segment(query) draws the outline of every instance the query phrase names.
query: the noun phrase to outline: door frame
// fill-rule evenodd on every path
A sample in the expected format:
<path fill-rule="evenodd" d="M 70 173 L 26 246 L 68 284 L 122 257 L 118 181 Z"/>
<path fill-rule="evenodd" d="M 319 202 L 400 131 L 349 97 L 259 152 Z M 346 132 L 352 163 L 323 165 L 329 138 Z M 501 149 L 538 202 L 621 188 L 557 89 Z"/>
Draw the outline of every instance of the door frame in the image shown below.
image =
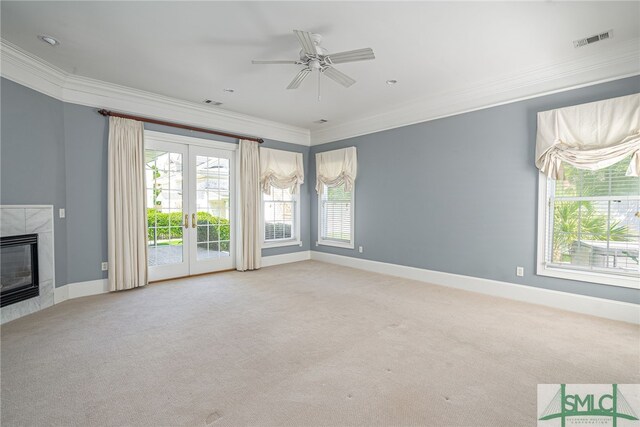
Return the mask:
<path fill-rule="evenodd" d="M 149 142 L 154 146 L 159 148 L 164 147 L 168 148 L 177 144 L 183 146 L 183 165 L 189 165 L 183 168 L 183 212 L 192 213 L 191 208 L 195 209 L 195 194 L 191 195 L 192 190 L 190 188 L 191 181 L 195 176 L 195 170 L 191 171 L 191 151 L 197 151 L 197 147 L 200 147 L 229 152 L 231 170 L 230 175 L 230 188 L 229 192 L 231 200 L 229 208 L 229 213 L 231 222 L 230 237 L 230 265 L 224 269 L 233 269 L 236 265 L 237 226 L 236 222 L 237 202 L 236 183 L 238 175 L 236 153 L 239 144 L 234 143 L 211 140 L 188 136 L 171 134 L 157 131 L 144 130 L 145 150 Z M 197 243 L 190 238 L 195 235 L 190 224 L 188 233 L 183 233 L 183 266 L 177 269 L 166 268 L 159 271 L 151 277 L 149 281 L 156 281 L 201 274 L 220 270 L 208 271 L 197 265 L 197 259 L 191 260 L 194 252 L 191 247 Z M 190 146 L 194 146 L 196 150 L 190 150 Z"/>

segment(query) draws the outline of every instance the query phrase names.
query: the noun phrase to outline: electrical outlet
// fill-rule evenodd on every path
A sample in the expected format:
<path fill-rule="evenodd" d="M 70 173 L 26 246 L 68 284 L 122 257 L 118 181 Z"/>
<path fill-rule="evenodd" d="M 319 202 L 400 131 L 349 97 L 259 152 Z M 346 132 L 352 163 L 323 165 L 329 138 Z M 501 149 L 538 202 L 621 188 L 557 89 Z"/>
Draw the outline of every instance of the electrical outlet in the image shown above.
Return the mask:
<path fill-rule="evenodd" d="M 104 271 L 108 271 L 108 262 L 102 262 L 101 265 L 101 270 Z"/>
<path fill-rule="evenodd" d="M 302 247 L 303 246 L 303 242 L 302 241 L 299 243 L 299 247 Z"/>
<path fill-rule="evenodd" d="M 516 275 L 520 277 L 523 277 L 524 275 L 524 268 L 519 266 L 516 269 Z"/>
<path fill-rule="evenodd" d="M 59 218 L 65 218 L 66 215 L 65 210 L 64 208 L 60 208 L 59 211 Z"/>
<path fill-rule="evenodd" d="M 317 248 L 319 245 L 319 244 L 316 240 L 315 245 Z"/>
<path fill-rule="evenodd" d="M 363 246 L 359 246 L 358 249 L 359 253 L 363 253 Z"/>

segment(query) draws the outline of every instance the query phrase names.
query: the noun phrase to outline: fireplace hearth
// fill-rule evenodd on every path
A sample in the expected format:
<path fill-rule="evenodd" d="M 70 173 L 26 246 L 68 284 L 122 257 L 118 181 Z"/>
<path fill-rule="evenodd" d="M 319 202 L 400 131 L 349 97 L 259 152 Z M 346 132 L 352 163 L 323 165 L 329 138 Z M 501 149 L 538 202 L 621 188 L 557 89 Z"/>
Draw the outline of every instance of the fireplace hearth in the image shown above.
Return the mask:
<path fill-rule="evenodd" d="M 2 307 L 39 296 L 38 259 L 38 234 L 25 234 L 23 235 L 5 236 L 0 238 L 0 283 L 1 287 L 0 300 L 0 305 Z"/>

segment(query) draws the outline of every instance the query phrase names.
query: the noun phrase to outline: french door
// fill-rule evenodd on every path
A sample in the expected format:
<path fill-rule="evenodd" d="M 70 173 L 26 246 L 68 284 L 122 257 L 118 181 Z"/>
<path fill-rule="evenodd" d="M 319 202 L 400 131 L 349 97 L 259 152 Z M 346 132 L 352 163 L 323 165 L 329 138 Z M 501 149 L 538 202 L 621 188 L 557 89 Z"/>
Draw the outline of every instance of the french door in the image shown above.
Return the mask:
<path fill-rule="evenodd" d="M 230 269 L 234 268 L 234 199 L 234 151 L 193 144 L 170 142 L 165 139 L 193 139 L 184 137 L 148 137 L 145 133 L 145 154 L 146 174 L 145 178 L 148 220 L 147 227 L 149 280 L 152 281 Z"/>

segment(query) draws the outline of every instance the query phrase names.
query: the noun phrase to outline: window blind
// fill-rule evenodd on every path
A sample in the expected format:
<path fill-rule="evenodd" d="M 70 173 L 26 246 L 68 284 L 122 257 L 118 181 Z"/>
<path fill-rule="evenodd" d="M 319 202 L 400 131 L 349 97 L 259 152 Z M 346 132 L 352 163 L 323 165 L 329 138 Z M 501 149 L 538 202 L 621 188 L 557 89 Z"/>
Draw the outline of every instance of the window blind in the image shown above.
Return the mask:
<path fill-rule="evenodd" d="M 546 236 L 546 260 L 547 264 L 564 268 L 628 275 L 638 275 L 640 271 L 638 259 L 640 248 L 640 177 L 624 176 L 629 162 L 628 158 L 609 167 L 595 171 L 578 169 L 570 165 L 565 165 L 565 180 L 548 180 L 548 212 Z"/>
<path fill-rule="evenodd" d="M 263 194 L 264 230 L 264 241 L 269 242 L 292 239 L 296 238 L 295 233 L 295 226 L 296 198 L 288 188 L 283 189 L 275 187 L 270 187 L 270 194 Z"/>
<path fill-rule="evenodd" d="M 322 193 L 320 197 L 321 209 L 321 224 L 320 228 L 322 240 L 327 240 L 346 243 L 350 243 L 352 239 L 353 201 L 352 192 L 345 189 L 345 183 L 339 186 L 329 187 L 325 185 Z"/>

